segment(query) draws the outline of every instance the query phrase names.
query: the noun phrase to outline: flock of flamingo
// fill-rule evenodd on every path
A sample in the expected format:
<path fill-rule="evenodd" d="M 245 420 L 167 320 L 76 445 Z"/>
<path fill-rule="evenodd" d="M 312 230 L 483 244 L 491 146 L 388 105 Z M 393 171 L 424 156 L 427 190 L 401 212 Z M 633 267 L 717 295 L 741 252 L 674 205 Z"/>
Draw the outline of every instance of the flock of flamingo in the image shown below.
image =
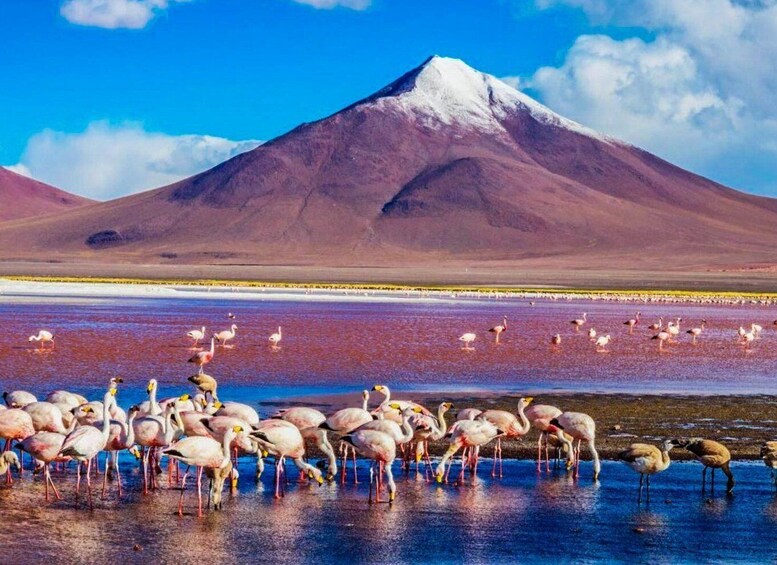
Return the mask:
<path fill-rule="evenodd" d="M 682 318 L 678 317 L 665 323 L 661 316 L 657 321 L 645 327 L 653 334 L 650 339 L 658 341 L 658 350 L 663 353 L 665 344 L 674 343 L 680 334 Z M 736 332 L 736 338 L 746 351 L 750 349 L 752 344 L 760 335 L 764 327 L 755 323 L 751 323 L 748 330 L 741 325 Z M 600 335 L 595 328 L 590 327 L 586 333 L 598 352 L 607 352 L 607 348 L 612 340 L 611 334 Z M 700 325 L 689 329 L 685 333 L 691 336 L 692 344 L 696 344 L 698 339 L 706 328 L 707 321 L 702 319 Z M 495 343 L 499 343 L 500 335 L 508 329 L 508 318 L 504 315 L 502 323 L 487 330 L 495 336 Z M 641 312 L 637 311 L 634 317 L 622 322 L 628 329 L 628 334 L 632 335 L 641 320 Z M 458 338 L 463 344 L 463 349 L 470 349 L 477 338 L 476 332 L 468 332 L 463 334 Z M 582 313 L 581 317 L 571 320 L 570 322 L 576 333 L 589 322 L 587 313 Z M 559 332 L 551 337 L 550 342 L 553 347 L 559 347 L 562 342 L 562 336 Z M 772 323 L 777 327 L 777 319 Z"/>
<path fill-rule="evenodd" d="M 383 397 L 376 407 L 370 408 L 370 391 L 363 391 L 361 406 L 348 407 L 327 415 L 312 407 L 294 406 L 263 420 L 249 404 L 219 400 L 217 379 L 204 373 L 204 366 L 213 360 L 217 341 L 225 350 L 236 335 L 237 325 L 233 323 L 229 329 L 212 334 L 209 349 L 198 351 L 189 360 L 200 369 L 188 379 L 196 390 L 158 400 L 158 382 L 151 378 L 146 387 L 147 400 L 124 411 L 116 402 L 122 378 L 111 378 L 101 400 L 92 400 L 65 390 L 54 390 L 41 401 L 28 391 L 4 392 L 5 406 L 0 405 L 0 439 L 6 439 L 0 462 L 0 471 L 11 485 L 13 467 L 22 475 L 24 453 L 31 455 L 33 472 L 43 478 L 45 499 L 49 501 L 49 489 L 57 500 L 62 498 L 52 478 L 52 466 L 62 474 L 75 461 L 77 507 L 84 475 L 89 507 L 93 508 L 91 476 L 100 472 L 99 455 L 105 454 L 101 496 L 106 497 L 109 481 L 114 482 L 120 498 L 123 490 L 118 455 L 127 451 L 139 460 L 144 494 L 159 487 L 163 460 L 167 460 L 168 484 L 181 489 L 178 512 L 183 515 L 184 492 L 191 467 L 195 467 L 199 517 L 203 514 L 202 474 L 210 479 L 208 504 L 219 510 L 226 481 L 234 489 L 238 481 L 237 460 L 239 456 L 256 456 L 256 480 L 264 473 L 265 457 L 274 457 L 275 497 L 283 497 L 286 458 L 291 459 L 300 471 L 301 479 L 320 485 L 339 476 L 345 483 L 348 462 L 352 461 L 352 480 L 358 483 L 357 454 L 371 460 L 369 500 L 379 502 L 385 485 L 388 503 L 395 501 L 397 488 L 392 468 L 397 459 L 407 473 L 413 466 L 430 481 L 463 484 L 467 471 L 475 477 L 481 448 L 494 442 L 492 476 L 502 476 L 502 441 L 520 439 L 534 429 L 540 433 L 537 442 L 537 471 L 551 472 L 550 449 L 554 450 L 556 467 L 564 457 L 566 470 L 579 477 L 582 446 L 585 442 L 592 459 L 594 480 L 598 480 L 602 468 L 595 444 L 596 424 L 588 414 L 564 411 L 554 406 L 533 403 L 532 397 L 520 398 L 515 413 L 502 410 L 461 409 L 450 426 L 445 418 L 453 403 L 443 401 L 434 413 L 415 401 L 393 399 L 388 386 L 376 385 L 371 390 Z M 617 456 L 640 475 L 638 502 L 642 500 L 643 484 L 650 497 L 650 476 L 668 469 L 670 449 L 679 446 L 691 452 L 703 465 L 702 486 L 705 490 L 707 468 L 712 469 L 712 486 L 717 468 L 727 476 L 727 493 L 734 489 L 729 450 L 719 442 L 699 438 L 666 440 L 659 446 L 635 442 Z M 664 325 L 663 319 L 649 326 L 661 346 L 680 334 L 680 317 Z M 777 478 L 777 442 L 768 442 L 762 446 L 763 460 Z M 448 441 L 449 447 L 435 466 L 430 459 L 429 441 Z M 740 328 L 739 337 L 748 346 L 763 329 L 754 323 L 749 331 Z M 43 329 L 28 341 L 54 345 L 54 335 Z M 207 334 L 204 327 L 186 333 L 196 349 Z M 325 457 L 314 466 L 305 458 L 311 444 Z M 589 335 L 598 348 L 606 348 L 611 336 L 599 336 L 590 328 Z M 500 324 L 490 329 L 497 341 L 509 327 L 506 315 Z M 273 348 L 283 340 L 281 327 L 267 339 Z M 631 334 L 640 322 L 640 312 L 624 323 Z M 577 333 L 588 321 L 586 314 L 570 322 Z M 461 451 L 461 467 L 451 482 L 453 459 Z M 687 331 L 695 341 L 704 330 L 703 324 Z M 474 332 L 460 337 L 468 347 L 476 339 Z M 340 440 L 336 451 L 329 436 Z M 558 333 L 551 343 L 560 344 Z"/>

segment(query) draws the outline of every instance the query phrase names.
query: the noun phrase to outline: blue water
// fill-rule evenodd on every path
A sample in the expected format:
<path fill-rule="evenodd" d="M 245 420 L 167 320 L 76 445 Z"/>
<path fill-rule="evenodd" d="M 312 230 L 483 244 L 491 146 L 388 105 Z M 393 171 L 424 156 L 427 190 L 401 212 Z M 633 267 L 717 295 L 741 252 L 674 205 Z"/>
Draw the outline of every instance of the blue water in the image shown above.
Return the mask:
<path fill-rule="evenodd" d="M 590 465 L 584 462 L 579 481 L 561 472 L 537 474 L 533 461 L 505 461 L 505 478 L 491 479 L 489 461 L 483 459 L 478 479 L 461 487 L 429 483 L 415 473 L 398 479 L 398 498 L 394 504 L 367 504 L 367 482 L 358 485 L 333 483 L 319 487 L 295 482 L 297 475 L 289 465 L 290 484 L 283 500 L 274 500 L 272 465 L 257 486 L 252 479 L 253 461 L 240 462 L 241 480 L 237 493 L 225 496 L 224 510 L 196 518 L 194 492 L 187 492 L 185 516 L 176 516 L 178 490 L 166 488 L 143 497 L 134 465 L 126 459 L 127 493 L 119 503 L 113 491 L 107 501 L 98 500 L 94 512 L 73 509 L 73 477 L 57 478 L 66 501 L 43 505 L 40 481 L 28 476 L 10 487 L 0 486 L 0 506 L 5 514 L 0 534 L 4 563 L 55 560 L 65 563 L 93 560 L 108 562 L 212 562 L 375 563 L 587 562 L 688 563 L 772 562 L 777 556 L 777 499 L 772 492 L 766 467 L 751 463 L 735 463 L 732 467 L 738 482 L 734 494 L 728 497 L 718 485 L 714 494 L 700 494 L 701 467 L 695 463 L 676 463 L 653 479 L 652 503 L 636 504 L 637 475 L 620 463 L 604 461 L 600 483 L 590 481 Z M 368 481 L 366 465 L 359 464 L 362 481 Z"/>

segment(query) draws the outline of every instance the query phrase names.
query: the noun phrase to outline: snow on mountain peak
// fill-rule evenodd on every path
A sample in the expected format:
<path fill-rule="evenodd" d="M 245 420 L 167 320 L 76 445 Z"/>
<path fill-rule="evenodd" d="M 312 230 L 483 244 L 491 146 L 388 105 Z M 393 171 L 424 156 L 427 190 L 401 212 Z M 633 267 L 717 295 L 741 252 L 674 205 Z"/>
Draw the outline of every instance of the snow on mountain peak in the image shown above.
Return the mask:
<path fill-rule="evenodd" d="M 440 124 L 464 126 L 487 132 L 504 131 L 501 120 L 518 111 L 527 111 L 538 121 L 550 125 L 571 130 L 584 135 L 611 142 L 612 140 L 571 120 L 562 117 L 528 96 L 495 77 L 476 70 L 459 59 L 436 56 L 431 57 L 420 66 L 407 73 L 365 101 L 398 108 L 421 118 L 425 125 L 432 127 Z"/>

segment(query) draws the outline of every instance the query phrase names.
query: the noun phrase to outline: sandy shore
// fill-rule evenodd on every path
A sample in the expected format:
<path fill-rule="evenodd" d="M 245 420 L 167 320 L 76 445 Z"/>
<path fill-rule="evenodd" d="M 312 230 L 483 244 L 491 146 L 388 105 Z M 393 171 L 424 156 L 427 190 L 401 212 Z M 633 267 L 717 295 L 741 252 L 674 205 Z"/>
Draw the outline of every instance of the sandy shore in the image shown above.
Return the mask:
<path fill-rule="evenodd" d="M 699 396 L 665 395 L 595 394 L 570 394 L 544 394 L 535 396 L 535 403 L 549 404 L 561 407 L 566 410 L 583 412 L 592 416 L 597 424 L 596 447 L 603 458 L 613 459 L 618 452 L 634 442 L 659 443 L 663 437 L 702 437 L 722 442 L 729 448 L 735 460 L 758 459 L 761 442 L 777 438 L 777 396 L 758 395 L 748 396 L 725 396 L 721 395 Z M 448 424 L 454 421 L 457 409 L 470 408 L 515 410 L 519 396 L 480 394 L 450 394 L 446 395 L 417 393 L 405 396 L 400 391 L 393 393 L 396 397 L 418 401 L 433 410 L 442 400 L 453 401 L 454 407 L 448 417 Z M 503 443 L 503 456 L 515 458 L 536 458 L 537 431 L 533 430 L 521 441 L 508 441 Z M 316 406 L 326 412 L 348 405 L 355 405 L 354 396 L 344 397 L 330 396 Z M 441 441 L 430 446 L 433 455 L 441 455 L 447 448 L 447 442 Z M 303 397 L 287 404 L 315 405 L 311 400 Z M 675 459 L 691 459 L 683 450 L 678 450 L 671 455 Z M 492 445 L 481 451 L 488 458 L 492 452 Z"/>

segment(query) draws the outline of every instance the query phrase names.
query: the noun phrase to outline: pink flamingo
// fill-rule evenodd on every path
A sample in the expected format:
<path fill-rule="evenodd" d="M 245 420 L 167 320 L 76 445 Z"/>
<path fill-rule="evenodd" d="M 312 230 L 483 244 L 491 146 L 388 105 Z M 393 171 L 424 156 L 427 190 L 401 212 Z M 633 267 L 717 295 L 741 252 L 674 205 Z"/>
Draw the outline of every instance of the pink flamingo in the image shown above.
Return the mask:
<path fill-rule="evenodd" d="M 8 452 L 11 448 L 11 444 L 14 440 L 21 441 L 34 434 L 35 432 L 32 419 L 29 414 L 18 408 L 11 408 L 0 411 L 0 439 L 6 439 L 5 447 L 3 451 Z M 6 473 L 6 483 L 11 485 L 12 481 L 10 467 Z"/>
<path fill-rule="evenodd" d="M 502 324 L 491 327 L 488 331 L 495 334 L 495 343 L 499 343 L 500 334 L 507 330 L 508 326 L 507 325 L 507 320 L 506 316 L 503 316 L 503 320 Z"/>
<path fill-rule="evenodd" d="M 20 445 L 21 449 L 29 454 L 36 460 L 43 464 L 45 487 L 45 500 L 49 502 L 49 485 L 50 485 L 57 500 L 61 500 L 61 497 L 51 478 L 50 471 L 50 465 L 52 462 L 63 463 L 71 460 L 68 456 L 63 457 L 59 455 L 66 437 L 65 434 L 54 432 L 43 431 L 30 436 L 22 441 Z"/>
<path fill-rule="evenodd" d="M 199 368 L 199 374 L 203 374 L 203 367 L 212 361 L 215 353 L 215 339 L 212 337 L 210 350 L 198 352 L 189 359 L 188 362 L 196 364 Z"/>
<path fill-rule="evenodd" d="M 528 407 L 525 411 L 526 418 L 529 420 L 533 427 L 540 431 L 539 438 L 537 444 L 537 471 L 541 471 L 542 453 L 542 445 L 544 440 L 546 467 L 546 472 L 550 471 L 549 461 L 548 440 L 548 435 L 557 433 L 557 428 L 549 422 L 563 413 L 559 408 L 549 405 L 538 404 Z"/>
<path fill-rule="evenodd" d="M 635 325 L 639 324 L 641 312 L 637 311 L 635 317 L 635 318 L 627 320 L 623 324 L 629 327 L 629 334 L 633 334 L 633 329 Z"/>

